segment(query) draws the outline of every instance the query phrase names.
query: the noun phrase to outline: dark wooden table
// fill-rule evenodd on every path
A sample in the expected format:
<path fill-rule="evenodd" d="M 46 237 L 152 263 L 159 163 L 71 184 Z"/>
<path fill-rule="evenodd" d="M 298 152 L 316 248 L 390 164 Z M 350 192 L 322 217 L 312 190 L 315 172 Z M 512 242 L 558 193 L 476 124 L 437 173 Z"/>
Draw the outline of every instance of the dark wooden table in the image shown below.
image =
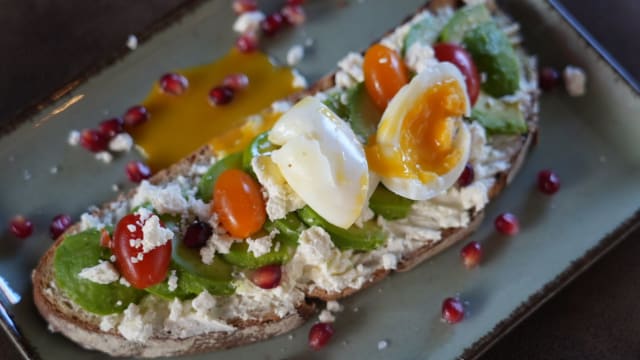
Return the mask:
<path fill-rule="evenodd" d="M 74 78 L 85 69 L 102 61 L 121 47 L 130 33 L 138 33 L 189 0 L 68 0 L 64 1 L 44 0 L 0 0 L 0 47 L 3 51 L 0 60 L 0 121 L 7 121 L 19 110 L 46 96 Z M 484 355 L 484 359 L 640 359 L 640 277 L 640 230 L 630 235 L 617 247 L 519 325 Z M 636 0 L 560 0 L 636 79 L 640 79 L 640 1 Z M 0 334 L 0 359 L 18 358 L 5 338 Z"/>

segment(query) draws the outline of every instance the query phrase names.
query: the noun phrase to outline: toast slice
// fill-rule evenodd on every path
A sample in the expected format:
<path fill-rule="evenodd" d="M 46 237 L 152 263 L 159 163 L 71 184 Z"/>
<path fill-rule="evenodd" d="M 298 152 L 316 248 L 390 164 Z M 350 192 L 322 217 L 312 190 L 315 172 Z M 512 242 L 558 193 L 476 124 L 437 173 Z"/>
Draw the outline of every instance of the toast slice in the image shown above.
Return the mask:
<path fill-rule="evenodd" d="M 482 210 L 471 207 L 463 210 L 464 226 L 436 229 L 437 236 L 415 242 L 412 247 L 399 253 L 394 266 L 381 266 L 379 261 L 370 265 L 371 257 L 361 254 L 348 254 L 354 268 L 367 267 L 354 286 L 325 287 L 320 283 L 312 281 L 288 289 L 281 295 L 289 297 L 286 311 L 264 307 L 256 302 L 251 304 L 257 307 L 248 315 L 238 316 L 229 315 L 221 319 L 234 330 L 206 330 L 177 333 L 160 326 L 142 341 L 128 338 L 109 321 L 123 322 L 123 315 L 118 315 L 115 320 L 108 316 L 98 316 L 84 310 L 76 304 L 57 287 L 54 277 L 53 261 L 55 252 L 66 236 L 83 230 L 82 224 L 77 224 L 60 237 L 45 254 L 32 274 L 35 304 L 42 315 L 49 323 L 52 330 L 60 332 L 85 348 L 98 350 L 116 356 L 156 357 L 196 353 L 232 347 L 266 339 L 290 331 L 304 323 L 315 311 L 314 305 L 308 302 L 309 297 L 327 300 L 343 298 L 385 278 L 392 270 L 403 271 L 408 270 L 467 236 L 477 227 L 482 218 Z M 522 96 L 526 97 L 523 110 L 529 129 L 528 134 L 500 139 L 508 149 L 503 155 L 503 166 L 498 170 L 493 169 L 484 181 L 486 187 L 487 201 L 498 194 L 514 177 L 531 145 L 535 142 L 537 123 L 537 85 L 530 82 L 535 82 L 535 62 L 526 60 L 526 74 L 529 88 Z M 195 168 L 208 166 L 216 159 L 211 149 L 206 146 L 195 153 L 152 177 L 149 183 L 160 186 L 181 179 L 196 183 L 199 175 Z M 134 190 L 129 193 L 93 212 L 94 218 L 108 221 L 118 217 L 118 211 L 122 204 L 127 204 L 136 195 Z M 292 96 L 290 103 L 307 95 L 328 90 L 336 86 L 336 72 L 323 78 L 308 90 Z M 425 7 L 434 12 L 446 7 L 456 7 L 458 2 L 451 0 L 437 0 Z M 384 228 L 407 225 L 378 219 L 379 224 Z M 293 263 L 285 266 L 285 277 L 294 275 Z M 232 306 L 246 300 L 241 293 L 230 302 Z M 165 314 L 163 319 L 153 319 L 149 322 L 166 321 L 170 316 Z M 159 302 L 155 296 L 148 295 L 149 302 Z M 170 309 L 171 303 L 165 301 L 162 306 Z M 372 256 L 383 256 L 374 251 Z M 187 306 L 191 303 L 187 302 L 180 306 Z M 402 242 L 402 237 L 394 240 Z"/>

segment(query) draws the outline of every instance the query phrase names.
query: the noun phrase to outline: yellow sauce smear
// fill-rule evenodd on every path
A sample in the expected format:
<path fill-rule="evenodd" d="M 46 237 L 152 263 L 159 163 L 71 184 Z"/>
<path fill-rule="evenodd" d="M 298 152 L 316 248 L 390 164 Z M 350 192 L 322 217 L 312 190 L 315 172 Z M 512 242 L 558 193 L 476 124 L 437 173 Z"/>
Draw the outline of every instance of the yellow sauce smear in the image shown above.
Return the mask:
<path fill-rule="evenodd" d="M 269 118 L 267 109 L 274 101 L 285 97 L 301 89 L 293 86 L 294 75 L 292 69 L 274 66 L 266 55 L 258 52 L 244 54 L 232 49 L 228 54 L 212 63 L 178 71 L 189 80 L 189 86 L 186 92 L 179 96 L 173 96 L 162 92 L 157 82 L 143 104 L 151 115 L 150 120 L 135 129 L 130 133 L 147 158 L 148 165 L 155 171 L 166 167 L 186 156 L 208 142 L 216 142 L 221 137 L 234 135 L 245 133 L 244 137 L 253 136 L 266 129 L 276 121 Z M 244 73 L 249 79 L 249 86 L 236 92 L 231 103 L 221 106 L 210 105 L 208 94 L 213 87 L 220 85 L 226 76 L 234 73 Z M 224 140 L 217 145 L 221 146 L 232 145 L 241 141 Z M 221 147 L 222 153 L 229 150 Z M 253 122 L 246 122 L 249 117 Z"/>
<path fill-rule="evenodd" d="M 391 151 L 381 149 L 373 137 L 365 150 L 368 162 L 372 170 L 385 177 L 416 178 L 423 182 L 433 180 L 434 174 L 441 175 L 446 174 L 459 162 L 461 155 L 460 150 L 454 147 L 454 131 L 452 119 L 463 115 L 465 107 L 465 96 L 457 81 L 452 79 L 443 81 L 434 85 L 425 91 L 407 112 L 405 118 L 396 120 L 403 121 L 401 131 L 399 144 Z"/>

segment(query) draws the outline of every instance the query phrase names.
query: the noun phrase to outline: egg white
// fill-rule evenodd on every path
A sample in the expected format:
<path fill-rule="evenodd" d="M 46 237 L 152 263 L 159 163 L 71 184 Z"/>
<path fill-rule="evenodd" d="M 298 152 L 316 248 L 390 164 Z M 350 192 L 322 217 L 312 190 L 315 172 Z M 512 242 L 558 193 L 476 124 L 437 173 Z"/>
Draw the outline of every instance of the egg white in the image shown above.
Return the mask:
<path fill-rule="evenodd" d="M 363 147 L 349 125 L 318 100 L 312 97 L 306 97 L 295 105 L 280 118 L 269 133 L 269 140 L 276 145 L 282 145 L 279 149 L 272 152 L 271 157 L 290 186 L 307 204 L 321 216 L 334 225 L 344 228 L 350 227 L 360 215 L 369 195 L 369 175 L 367 162 Z"/>

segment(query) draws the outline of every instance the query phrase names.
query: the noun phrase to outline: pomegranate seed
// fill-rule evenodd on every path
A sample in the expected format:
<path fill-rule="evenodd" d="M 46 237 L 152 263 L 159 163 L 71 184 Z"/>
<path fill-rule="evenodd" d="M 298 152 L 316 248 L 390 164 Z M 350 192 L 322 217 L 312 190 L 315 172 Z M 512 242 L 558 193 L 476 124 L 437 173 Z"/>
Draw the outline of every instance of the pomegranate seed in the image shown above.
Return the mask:
<path fill-rule="evenodd" d="M 140 105 L 136 105 L 129 108 L 123 116 L 126 126 L 133 127 L 137 126 L 145 122 L 149 119 L 149 114 L 147 110 L 144 106 Z"/>
<path fill-rule="evenodd" d="M 126 166 L 126 172 L 129 179 L 133 182 L 138 183 L 145 179 L 148 179 L 151 175 L 151 171 L 148 166 L 143 163 L 139 161 L 131 160 Z"/>
<path fill-rule="evenodd" d="M 475 175 L 473 166 L 472 165 L 467 163 L 463 171 L 458 180 L 458 184 L 460 187 L 464 187 L 468 186 L 472 183 L 473 183 Z"/>
<path fill-rule="evenodd" d="M 519 231 L 519 222 L 517 218 L 514 214 L 510 213 L 504 213 L 495 218 L 494 224 L 496 229 L 500 232 L 507 235 L 516 235 Z"/>
<path fill-rule="evenodd" d="M 285 5 L 281 11 L 281 15 L 288 24 L 296 26 L 303 24 L 306 20 L 306 16 L 303 8 L 299 5 Z"/>
<path fill-rule="evenodd" d="M 100 123 L 98 129 L 101 134 L 108 139 L 112 138 L 116 135 L 124 131 L 124 126 L 123 128 L 124 123 L 123 119 L 119 118 L 120 117 L 116 117 L 111 119 L 105 120 Z"/>
<path fill-rule="evenodd" d="M 319 350 L 325 346 L 329 342 L 332 337 L 334 333 L 334 329 L 331 323 L 317 323 L 312 326 L 309 333 L 308 342 L 310 347 L 314 350 Z"/>
<path fill-rule="evenodd" d="M 300 5 L 304 4 L 305 0 L 287 0 L 286 3 L 288 5 L 292 5 L 297 6 L 295 5 Z"/>
<path fill-rule="evenodd" d="M 21 215 L 15 215 L 10 221 L 9 228 L 12 233 L 17 237 L 23 239 L 29 237 L 33 232 L 34 227 L 31 221 Z"/>
<path fill-rule="evenodd" d="M 108 138 L 104 136 L 101 132 L 95 129 L 84 129 L 81 133 L 80 144 L 86 149 L 92 152 L 98 152 L 106 150 L 108 146 Z"/>
<path fill-rule="evenodd" d="M 59 214 L 53 218 L 49 228 L 51 238 L 55 240 L 71 226 L 72 220 L 70 216 L 65 214 Z"/>
<path fill-rule="evenodd" d="M 246 74 L 240 73 L 234 73 L 236 74 L 231 74 L 225 77 L 223 81 L 223 85 L 228 87 L 236 91 L 241 90 L 247 87 L 249 83 L 249 79 Z"/>
<path fill-rule="evenodd" d="M 457 298 L 450 297 L 445 299 L 442 304 L 442 319 L 446 322 L 450 324 L 454 324 L 460 322 L 464 317 L 464 308 L 462 302 Z"/>
<path fill-rule="evenodd" d="M 100 244 L 102 247 L 107 248 L 111 248 L 112 243 L 111 241 L 111 237 L 109 233 L 106 229 L 103 228 L 101 231 Z"/>
<path fill-rule="evenodd" d="M 544 67 L 540 70 L 539 77 L 539 84 L 541 88 L 545 91 L 550 91 L 560 84 L 560 75 L 558 71 L 551 67 Z"/>
<path fill-rule="evenodd" d="M 251 274 L 251 280 L 254 284 L 263 289 L 271 289 L 279 286 L 280 284 L 282 272 L 280 265 L 276 264 L 272 265 L 267 265 L 257 269 Z"/>
<path fill-rule="evenodd" d="M 258 46 L 258 41 L 257 37 L 253 34 L 246 33 L 240 36 L 236 41 L 236 46 L 239 51 L 245 53 L 249 53 L 257 50 Z"/>
<path fill-rule="evenodd" d="M 538 173 L 538 187 L 540 191 L 546 194 L 551 195 L 555 193 L 559 190 L 561 183 L 559 177 L 553 171 L 546 169 L 548 170 L 543 170 Z"/>
<path fill-rule="evenodd" d="M 261 27 L 264 34 L 268 36 L 272 36 L 281 29 L 284 23 L 283 16 L 278 13 L 274 13 L 267 16 L 261 23 Z"/>
<path fill-rule="evenodd" d="M 175 73 L 167 73 L 161 77 L 160 82 L 160 86 L 163 92 L 172 95 L 181 95 L 188 87 L 188 80 L 183 76 L 179 74 Z"/>
<path fill-rule="evenodd" d="M 211 104 L 215 106 L 225 105 L 229 103 L 233 100 L 234 95 L 234 91 L 230 87 L 222 85 L 224 86 L 217 86 L 210 90 L 209 95 L 209 99 Z"/>
<path fill-rule="evenodd" d="M 208 223 L 197 220 L 190 224 L 185 233 L 183 241 L 186 246 L 190 248 L 199 248 L 203 247 L 211 236 L 213 232 L 212 227 Z"/>
<path fill-rule="evenodd" d="M 481 260 L 483 254 L 481 245 L 477 241 L 472 241 L 464 246 L 460 253 L 462 259 L 464 264 L 468 268 L 472 268 L 478 265 Z"/>
<path fill-rule="evenodd" d="M 241 14 L 245 12 L 253 11 L 257 10 L 258 6 L 258 5 L 256 0 L 234 0 L 232 5 L 233 9 L 236 14 Z"/>

